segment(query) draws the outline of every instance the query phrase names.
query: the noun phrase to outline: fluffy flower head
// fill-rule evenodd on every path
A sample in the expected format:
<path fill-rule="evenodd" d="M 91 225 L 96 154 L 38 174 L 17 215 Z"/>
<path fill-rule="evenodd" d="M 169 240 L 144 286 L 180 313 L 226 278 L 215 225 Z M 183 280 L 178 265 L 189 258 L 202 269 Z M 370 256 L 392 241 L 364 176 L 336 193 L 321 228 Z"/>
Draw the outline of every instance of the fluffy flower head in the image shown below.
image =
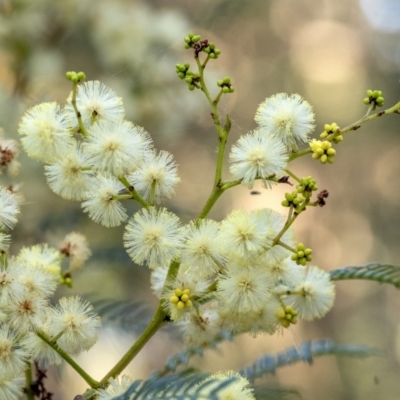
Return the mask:
<path fill-rule="evenodd" d="M 92 306 L 86 301 L 77 296 L 72 297 L 64 297 L 60 299 L 59 303 L 55 309 L 53 314 L 49 320 L 49 332 L 52 337 L 56 336 L 63 332 L 57 341 L 57 344 L 66 351 L 72 354 L 75 354 L 89 349 L 96 343 L 98 336 L 98 329 L 100 326 L 100 318 L 94 314 Z"/>
<path fill-rule="evenodd" d="M 174 187 L 180 180 L 177 174 L 177 167 L 171 154 L 165 151 L 161 151 L 157 156 L 155 151 L 151 151 L 146 154 L 144 161 L 136 171 L 129 176 L 128 180 L 142 196 L 147 200 L 154 201 L 158 204 L 165 198 L 170 198 L 175 192 Z"/>
<path fill-rule="evenodd" d="M 172 259 L 179 255 L 182 242 L 182 237 L 180 228 L 179 219 L 176 215 L 164 209 L 158 209 L 151 207 L 147 209 L 143 209 L 135 214 L 128 223 L 124 235 L 124 244 L 126 249 L 132 260 L 141 265 L 146 261 L 150 268 L 154 268 L 158 266 L 168 265 Z"/>
<path fill-rule="evenodd" d="M 309 134 L 314 128 L 314 114 L 311 105 L 298 94 L 289 95 L 285 93 L 279 93 L 267 99 L 259 105 L 255 117 L 256 122 L 270 134 L 278 138 L 289 148 L 295 147 L 295 142 L 306 142 Z"/>
<path fill-rule="evenodd" d="M 299 317 L 309 321 L 314 319 L 323 317 L 333 306 L 335 295 L 334 285 L 330 278 L 328 273 L 314 266 L 309 266 L 303 273 L 301 279 L 294 288 L 291 295 L 290 295 L 283 301 L 287 304 L 293 304 L 294 309 L 298 312 Z"/>
<path fill-rule="evenodd" d="M 125 117 L 125 112 L 122 99 L 116 95 L 114 91 L 99 81 L 88 81 L 78 86 L 76 100 L 77 108 L 81 114 L 83 123 L 86 129 L 90 127 L 94 122 L 103 121 L 116 121 L 121 120 Z M 66 110 L 70 122 L 77 127 L 77 119 L 71 103 L 70 103 L 72 96 L 71 94 L 68 99 L 68 103 Z"/>
<path fill-rule="evenodd" d="M 23 116 L 18 129 L 19 133 L 24 136 L 21 140 L 23 147 L 29 156 L 48 163 L 54 162 L 62 156 L 73 144 L 73 140 L 69 132 L 69 126 L 65 115 L 63 111 L 57 103 L 42 103 L 35 106 L 28 110 Z"/>
<path fill-rule="evenodd" d="M 118 194 L 119 190 L 122 188 L 122 184 L 114 178 L 102 176 L 93 179 L 90 190 L 86 194 L 86 199 L 82 204 L 83 211 L 88 213 L 90 218 L 96 222 L 108 227 L 113 227 L 118 226 L 127 219 L 127 215 L 125 209 L 119 201 L 114 199 L 113 196 Z"/>
<path fill-rule="evenodd" d="M 55 163 L 47 166 L 45 166 L 45 174 L 51 190 L 65 199 L 70 200 L 75 200 L 80 201 L 84 199 L 84 195 L 90 184 L 91 179 L 90 172 L 84 169 L 89 165 L 86 157 L 78 147 L 74 145 L 69 152 Z"/>
<path fill-rule="evenodd" d="M 241 180 L 243 184 L 249 188 L 253 187 L 254 181 L 257 177 L 262 179 L 272 176 L 279 176 L 283 174 L 287 163 L 287 156 L 285 153 L 286 150 L 281 140 L 271 136 L 267 136 L 262 130 L 258 129 L 241 137 L 238 141 L 232 148 L 229 158 L 231 164 L 230 171 L 235 179 Z M 268 187 L 269 181 L 263 179 L 264 187 Z"/>
<path fill-rule="evenodd" d="M 145 153 L 151 147 L 152 143 L 149 135 L 142 129 L 127 121 L 119 120 L 117 121 L 100 121 L 93 125 L 89 130 L 88 140 L 83 145 L 83 149 L 88 159 L 89 163 L 93 165 L 94 169 L 103 173 L 109 173 L 117 177 L 119 177 L 132 172 L 137 168 Z"/>

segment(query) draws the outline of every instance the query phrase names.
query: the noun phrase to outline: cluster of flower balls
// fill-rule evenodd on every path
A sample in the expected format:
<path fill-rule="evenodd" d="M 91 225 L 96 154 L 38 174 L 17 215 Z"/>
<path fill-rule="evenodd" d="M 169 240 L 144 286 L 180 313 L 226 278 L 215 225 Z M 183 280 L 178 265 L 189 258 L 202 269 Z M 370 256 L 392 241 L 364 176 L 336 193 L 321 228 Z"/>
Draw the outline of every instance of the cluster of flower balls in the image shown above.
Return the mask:
<path fill-rule="evenodd" d="M 55 103 L 42 103 L 27 111 L 19 124 L 22 145 L 29 156 L 45 163 L 45 174 L 50 188 L 64 199 L 81 201 L 83 210 L 96 222 L 108 227 L 117 226 L 129 219 L 121 201 L 134 198 L 144 206 L 128 220 L 123 239 L 127 252 L 138 265 L 147 264 L 152 270 L 152 288 L 163 303 L 171 319 L 177 322 L 187 344 L 204 345 L 212 341 L 224 330 L 236 333 L 248 332 L 272 334 L 283 327 L 296 323 L 298 319 L 311 320 L 324 316 L 334 304 L 334 288 L 327 273 L 316 267 L 299 265 L 291 259 L 291 253 L 287 248 L 296 246 L 292 227 L 279 238 L 287 246 L 280 246 L 275 240 L 285 225 L 286 217 L 270 209 L 261 209 L 250 212 L 235 210 L 219 223 L 210 219 L 199 219 L 183 225 L 175 214 L 159 206 L 163 200 L 173 195 L 175 186 L 180 180 L 171 153 L 155 150 L 150 136 L 144 129 L 124 119 L 123 101 L 109 88 L 96 80 L 78 84 L 63 107 Z M 13 356 L 3 357 L 0 350 L 0 371 L 4 370 L 7 377 L 12 378 L 22 372 L 26 356 L 23 346 L 14 351 L 11 344 L 16 337 L 11 329 L 24 334 L 38 330 L 57 340 L 57 344 L 68 353 L 75 353 L 89 348 L 95 341 L 99 320 L 92 313 L 89 305 L 76 297 L 62 300 L 56 308 L 45 307 L 46 299 L 55 291 L 56 283 L 52 269 L 57 263 L 58 255 L 43 247 L 25 256 L 18 256 L 3 272 L 3 282 L 12 282 L 1 287 L 1 304 L 5 304 L 7 317 L 1 334 Z M 251 189 L 256 179 L 261 179 L 266 187 L 284 175 L 289 152 L 297 148 L 297 143 L 306 142 L 313 127 L 314 115 L 310 105 L 298 95 L 277 94 L 262 103 L 256 113 L 257 129 L 241 137 L 230 152 L 230 170 L 234 178 Z M 58 355 L 34 334 L 25 339 L 34 342 L 36 358 L 55 363 Z M 41 310 L 37 317 L 24 320 L 13 304 L 14 298 L 26 303 L 26 295 L 32 303 L 28 308 Z M 178 274 L 167 274 L 171 264 L 179 268 Z M 79 336 L 69 329 L 70 325 L 79 326 Z M 16 358 L 23 361 L 10 363 L 3 361 Z M 39 272 L 32 264 L 44 264 Z M 21 284 L 30 289 L 19 292 Z"/>

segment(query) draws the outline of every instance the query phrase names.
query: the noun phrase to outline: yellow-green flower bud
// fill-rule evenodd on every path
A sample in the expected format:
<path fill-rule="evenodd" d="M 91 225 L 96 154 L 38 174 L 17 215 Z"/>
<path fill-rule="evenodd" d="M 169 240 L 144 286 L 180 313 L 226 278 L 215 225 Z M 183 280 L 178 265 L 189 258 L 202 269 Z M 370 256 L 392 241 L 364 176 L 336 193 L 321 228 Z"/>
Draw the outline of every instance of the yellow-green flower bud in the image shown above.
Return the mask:
<path fill-rule="evenodd" d="M 286 314 L 284 309 L 282 308 L 278 308 L 275 312 L 275 316 L 280 319 L 283 318 L 281 319 L 285 318 L 285 316 Z"/>
<path fill-rule="evenodd" d="M 171 296 L 170 298 L 170 302 L 174 304 L 177 304 L 179 301 L 179 297 L 178 297 L 174 295 L 175 296 Z"/>
<path fill-rule="evenodd" d="M 326 154 L 329 156 L 334 156 L 336 154 L 336 150 L 332 148 L 328 148 L 330 149 L 327 149 Z"/>
<path fill-rule="evenodd" d="M 183 294 L 181 297 L 181 302 L 182 300 L 185 304 L 189 299 L 189 296 L 187 294 Z"/>
<path fill-rule="evenodd" d="M 178 301 L 177 305 L 176 303 L 176 307 L 180 310 L 184 309 L 185 308 L 185 304 L 181 301 Z"/>

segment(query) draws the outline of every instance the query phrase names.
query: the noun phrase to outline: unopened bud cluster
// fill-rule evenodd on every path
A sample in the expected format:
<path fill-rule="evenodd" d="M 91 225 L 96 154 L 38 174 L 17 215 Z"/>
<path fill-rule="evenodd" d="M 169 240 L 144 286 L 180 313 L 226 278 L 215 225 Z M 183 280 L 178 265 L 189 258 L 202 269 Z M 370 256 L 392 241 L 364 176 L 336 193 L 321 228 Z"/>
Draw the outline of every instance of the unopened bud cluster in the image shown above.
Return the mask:
<path fill-rule="evenodd" d="M 332 142 L 336 144 L 342 141 L 343 139 L 343 135 L 340 135 L 340 128 L 336 123 L 332 123 L 330 124 L 325 124 L 324 127 L 324 132 L 321 133 L 320 136 L 322 139 L 326 139 L 328 136 L 333 134 L 332 141 Z"/>
<path fill-rule="evenodd" d="M 313 261 L 312 260 L 312 250 L 309 248 L 305 248 L 304 244 L 300 242 L 297 246 L 297 252 L 292 255 L 291 259 L 296 262 L 297 265 L 301 265 L 305 266 L 307 262 Z"/>
<path fill-rule="evenodd" d="M 336 150 L 332 147 L 332 143 L 326 140 L 324 141 L 313 139 L 310 143 L 310 147 L 313 153 L 312 156 L 315 159 L 319 160 L 323 164 L 327 163 L 327 162 L 331 164 L 333 163 L 335 154 L 336 154 Z"/>
<path fill-rule="evenodd" d="M 384 102 L 384 98 L 382 92 L 383 91 L 375 90 L 367 90 L 367 97 L 363 101 L 365 105 L 373 104 L 380 107 L 383 106 Z"/>
<path fill-rule="evenodd" d="M 234 88 L 231 84 L 230 82 L 230 78 L 229 77 L 225 77 L 221 80 L 218 80 L 217 83 L 218 86 L 222 88 L 223 93 L 227 94 L 228 93 L 233 93 L 235 89 Z"/>
<path fill-rule="evenodd" d="M 184 39 L 185 43 L 186 43 L 185 48 L 188 49 L 192 47 L 194 43 L 196 43 L 200 41 L 201 37 L 200 35 L 196 35 L 191 32 L 189 32 L 188 37 L 187 35 Z"/>
<path fill-rule="evenodd" d="M 292 324 L 296 324 L 298 319 L 297 320 L 297 315 L 298 315 L 297 311 L 292 308 L 294 307 L 288 306 L 283 307 L 276 310 L 275 314 L 278 319 L 280 324 L 285 328 L 287 328 Z"/>
<path fill-rule="evenodd" d="M 296 211 L 300 211 L 301 209 L 302 203 L 304 202 L 305 198 L 300 194 L 296 191 L 294 191 L 290 193 L 285 193 L 285 200 L 281 201 L 281 205 L 285 207 L 289 207 L 293 206 L 293 207 Z"/>
<path fill-rule="evenodd" d="M 221 52 L 221 50 L 216 48 L 216 47 L 214 43 L 209 43 L 209 45 L 203 49 L 203 52 L 207 53 L 209 57 L 213 59 L 217 59 Z"/>
<path fill-rule="evenodd" d="M 192 307 L 192 302 L 190 299 L 190 291 L 189 289 L 185 289 L 183 290 L 179 288 L 176 288 L 173 296 L 171 296 L 170 301 L 173 305 L 174 303 L 178 309 L 183 310 L 184 308 L 188 308 Z"/>
<path fill-rule="evenodd" d="M 84 81 L 86 78 L 86 76 L 84 72 L 81 72 L 69 71 L 67 72 L 66 73 L 66 78 L 72 82 L 74 83 L 78 83 Z"/>
<path fill-rule="evenodd" d="M 200 87 L 198 86 L 199 78 L 199 74 L 190 71 L 190 67 L 189 63 L 184 63 L 186 64 L 176 64 L 176 71 L 179 78 L 183 80 L 184 79 L 188 85 L 189 90 L 193 90 L 197 87 Z"/>
<path fill-rule="evenodd" d="M 312 194 L 313 191 L 317 191 L 318 189 L 316 181 L 310 176 L 306 176 L 308 177 L 301 178 L 300 181 L 299 185 L 297 185 L 296 190 L 297 188 L 297 192 L 303 194 L 304 197 L 308 199 L 311 198 Z"/>

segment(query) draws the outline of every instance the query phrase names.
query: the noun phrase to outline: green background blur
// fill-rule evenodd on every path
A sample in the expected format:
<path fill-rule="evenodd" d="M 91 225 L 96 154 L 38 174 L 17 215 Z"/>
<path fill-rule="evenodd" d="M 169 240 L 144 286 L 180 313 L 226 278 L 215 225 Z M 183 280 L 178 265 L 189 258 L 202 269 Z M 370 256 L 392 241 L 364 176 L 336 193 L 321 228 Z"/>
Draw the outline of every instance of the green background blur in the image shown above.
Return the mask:
<path fill-rule="evenodd" d="M 220 107 L 221 115 L 231 114 L 232 126 L 229 147 L 243 134 L 255 127 L 254 116 L 258 103 L 278 92 L 299 93 L 315 108 L 317 127 L 313 137 L 318 137 L 325 123 L 335 122 L 344 127 L 361 117 L 367 111 L 362 102 L 367 89 L 383 90 L 386 108 L 400 100 L 400 2 L 396 0 L 188 0 L 116 1 L 96 0 L 46 0 L 24 1 L 0 0 L 0 123 L 9 137 L 17 138 L 18 121 L 27 108 L 44 101 L 65 102 L 71 88 L 64 75 L 67 70 L 85 70 L 88 80 L 99 79 L 123 97 L 128 118 L 152 134 L 156 148 L 170 151 L 178 162 L 181 184 L 167 206 L 186 222 L 195 217 L 211 189 L 217 142 L 206 100 L 200 91 L 190 92 L 175 75 L 175 63 L 193 62 L 191 52 L 183 50 L 183 37 L 191 30 L 215 43 L 222 51 L 220 58 L 207 64 L 206 79 L 215 94 L 217 80 L 229 74 L 236 89 L 234 95 L 224 96 Z M 362 265 L 370 261 L 400 264 L 400 142 L 399 115 L 372 121 L 357 131 L 349 133 L 338 147 L 334 165 L 321 165 L 307 156 L 292 163 L 291 168 L 298 176 L 313 175 L 321 188 L 330 191 L 327 206 L 307 211 L 295 224 L 296 238 L 314 250 L 314 264 L 328 270 L 347 265 Z M 341 343 L 359 343 L 383 349 L 383 356 L 361 360 L 329 357 L 320 358 L 311 366 L 304 364 L 283 368 L 264 382 L 298 389 L 305 400 L 400 399 L 400 293 L 392 287 L 359 281 L 338 283 L 335 307 L 323 320 L 310 323 L 302 322 L 282 335 L 253 338 L 243 335 L 220 347 L 221 352 L 209 351 L 204 359 L 195 362 L 205 370 L 239 369 L 266 352 L 276 352 L 310 339 L 331 338 Z M 133 265 L 122 246 L 123 228 L 106 229 L 89 220 L 77 203 L 67 202 L 51 192 L 45 182 L 42 165 L 22 154 L 20 160 L 23 165 L 19 178 L 26 201 L 22 208 L 22 217 L 14 232 L 12 252 L 16 253 L 22 246 L 45 242 L 55 245 L 67 233 L 73 230 L 87 234 L 93 253 L 90 262 L 76 278 L 74 290 L 59 289 L 57 296 L 73 293 L 146 302 L 154 308 L 156 301 L 149 288 L 149 273 L 146 268 Z M 99 342 L 89 353 L 77 357 L 95 379 L 100 379 L 122 355 L 132 341 L 133 334 L 105 326 Z M 233 209 L 273 208 L 283 212 L 280 202 L 287 187 L 282 185 L 252 197 L 246 188 L 235 188 L 224 194 L 210 216 L 219 221 Z M 182 347 L 172 334 L 160 332 L 126 371 L 135 377 L 144 378 L 153 370 L 161 367 L 169 355 Z M 57 400 L 67 400 L 84 391 L 85 383 L 72 371 L 66 367 L 49 378 Z M 133 213 L 138 207 L 128 204 L 129 213 Z"/>

